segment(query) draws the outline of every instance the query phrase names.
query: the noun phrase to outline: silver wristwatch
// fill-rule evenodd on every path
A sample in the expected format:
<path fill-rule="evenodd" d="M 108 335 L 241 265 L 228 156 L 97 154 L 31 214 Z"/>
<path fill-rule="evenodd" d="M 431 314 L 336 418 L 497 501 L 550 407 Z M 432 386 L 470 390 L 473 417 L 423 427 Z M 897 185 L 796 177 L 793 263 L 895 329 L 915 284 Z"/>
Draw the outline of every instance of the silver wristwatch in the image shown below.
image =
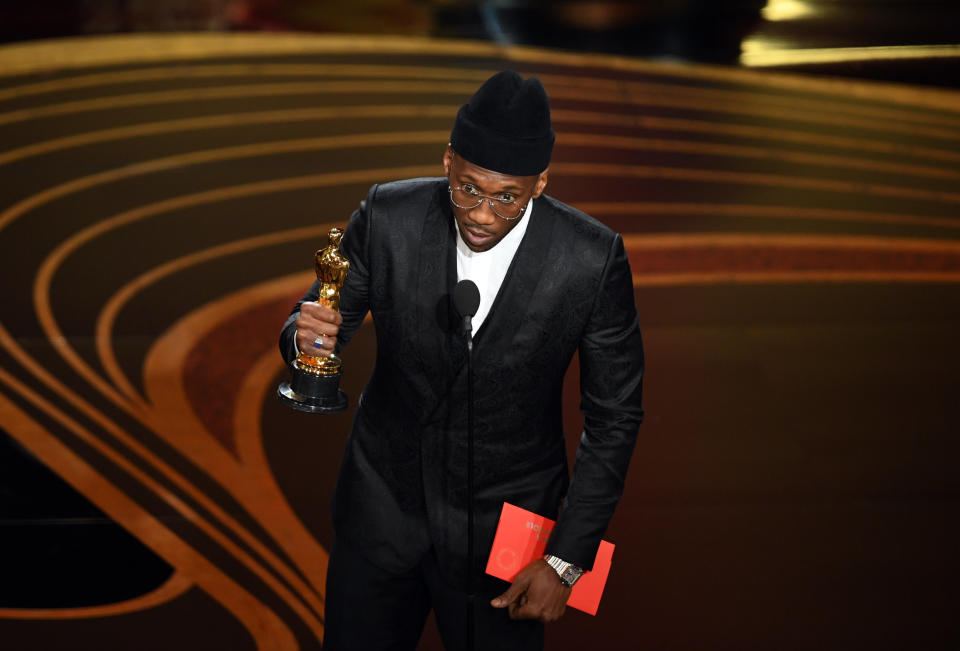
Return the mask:
<path fill-rule="evenodd" d="M 562 583 L 568 587 L 573 587 L 575 583 L 579 580 L 583 573 L 582 569 L 555 556 L 545 554 L 544 558 L 549 565 L 556 571 Z"/>

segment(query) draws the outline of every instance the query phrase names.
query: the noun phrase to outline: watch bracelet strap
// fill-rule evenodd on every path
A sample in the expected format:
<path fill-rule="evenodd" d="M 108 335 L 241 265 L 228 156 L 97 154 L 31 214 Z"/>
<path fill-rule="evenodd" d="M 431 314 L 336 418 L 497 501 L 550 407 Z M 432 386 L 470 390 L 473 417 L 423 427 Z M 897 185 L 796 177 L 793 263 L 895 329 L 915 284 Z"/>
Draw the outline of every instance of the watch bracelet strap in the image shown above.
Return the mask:
<path fill-rule="evenodd" d="M 571 587 L 579 579 L 583 572 L 583 570 L 569 562 L 564 561 L 557 557 L 549 554 L 544 556 L 544 559 L 556 572 L 561 581 Z M 568 579 L 564 577 L 568 570 L 573 570 L 574 577 L 571 583 L 568 583 Z"/>
<path fill-rule="evenodd" d="M 556 571 L 558 575 L 562 575 L 572 564 L 552 555 L 545 555 L 544 560 Z"/>

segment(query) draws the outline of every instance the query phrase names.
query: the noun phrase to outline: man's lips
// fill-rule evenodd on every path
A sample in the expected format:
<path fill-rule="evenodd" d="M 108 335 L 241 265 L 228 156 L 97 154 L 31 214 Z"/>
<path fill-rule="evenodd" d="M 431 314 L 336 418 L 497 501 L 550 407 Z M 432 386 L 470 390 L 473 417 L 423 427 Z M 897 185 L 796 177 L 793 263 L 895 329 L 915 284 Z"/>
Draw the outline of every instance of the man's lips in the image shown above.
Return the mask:
<path fill-rule="evenodd" d="M 486 241 L 493 237 L 493 234 L 487 233 L 483 231 L 475 230 L 468 227 L 464 227 L 464 231 L 468 239 L 475 243 L 481 243 Z"/>

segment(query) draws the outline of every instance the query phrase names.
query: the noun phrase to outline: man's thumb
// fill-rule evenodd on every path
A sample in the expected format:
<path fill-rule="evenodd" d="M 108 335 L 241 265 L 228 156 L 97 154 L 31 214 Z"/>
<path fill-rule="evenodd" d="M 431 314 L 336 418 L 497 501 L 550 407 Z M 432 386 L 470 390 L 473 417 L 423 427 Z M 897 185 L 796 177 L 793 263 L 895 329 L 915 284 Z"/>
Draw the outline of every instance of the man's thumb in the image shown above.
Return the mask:
<path fill-rule="evenodd" d="M 491 601 L 491 605 L 496 608 L 503 608 L 509 606 L 512 602 L 516 601 L 523 592 L 523 588 L 515 583 L 513 583 L 505 592 Z"/>

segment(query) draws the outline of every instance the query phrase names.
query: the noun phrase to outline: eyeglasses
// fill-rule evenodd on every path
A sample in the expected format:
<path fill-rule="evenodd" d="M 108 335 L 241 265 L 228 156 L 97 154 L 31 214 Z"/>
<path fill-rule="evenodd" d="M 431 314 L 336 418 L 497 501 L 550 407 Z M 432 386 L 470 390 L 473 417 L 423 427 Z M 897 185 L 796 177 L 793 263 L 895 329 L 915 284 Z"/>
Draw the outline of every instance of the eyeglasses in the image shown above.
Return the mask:
<path fill-rule="evenodd" d="M 492 197 L 481 194 L 471 183 L 457 186 L 449 187 L 450 200 L 453 205 L 464 210 L 471 210 L 480 206 L 485 199 L 495 214 L 502 219 L 509 221 L 517 220 L 526 208 L 526 204 L 519 204 L 510 193 L 502 193 L 498 196 Z"/>

